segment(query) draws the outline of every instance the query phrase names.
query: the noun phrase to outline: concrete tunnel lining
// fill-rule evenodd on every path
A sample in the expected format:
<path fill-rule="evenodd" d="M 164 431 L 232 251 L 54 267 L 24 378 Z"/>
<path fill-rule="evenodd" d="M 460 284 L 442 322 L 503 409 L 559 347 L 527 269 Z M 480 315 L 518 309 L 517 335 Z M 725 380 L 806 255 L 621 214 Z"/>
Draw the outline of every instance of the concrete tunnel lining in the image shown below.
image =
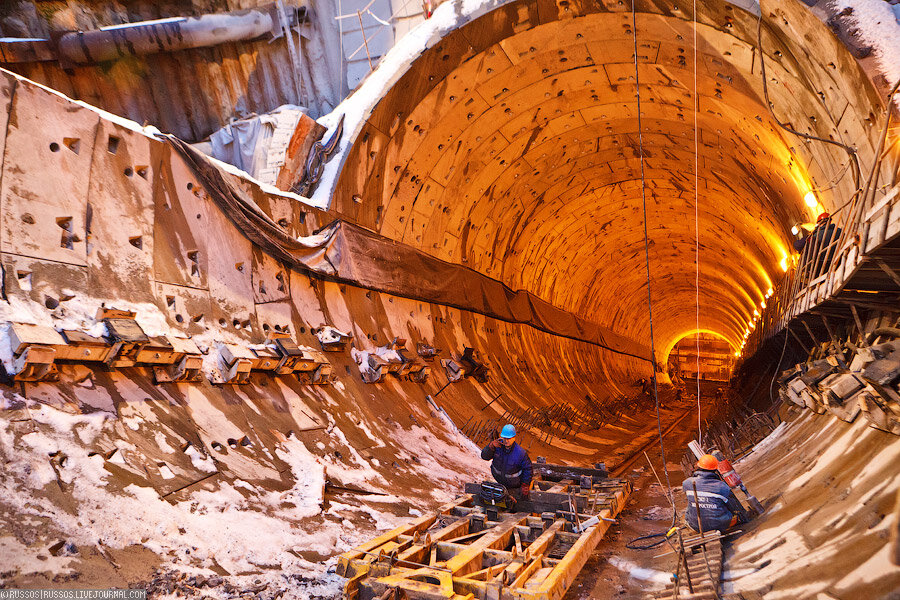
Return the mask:
<path fill-rule="evenodd" d="M 404 41 L 333 114 L 347 114 L 349 136 L 314 197 L 332 193 L 331 208 L 339 214 L 438 257 L 464 264 L 647 344 L 648 340 L 633 56 L 630 13 L 625 5 L 611 9 L 591 3 L 516 2 L 442 6 L 433 22 Z M 848 163 L 844 151 L 821 143 L 806 143 L 780 130 L 764 107 L 756 47 L 757 17 L 753 6 L 718 2 L 698 2 L 699 194 L 701 328 L 721 333 L 736 347 L 767 293 L 781 278 L 780 262 L 791 254 L 790 226 L 814 220 L 816 213 L 803 203 L 805 193 L 832 180 Z M 657 348 L 668 348 L 694 325 L 694 274 L 692 20 L 683 10 L 638 2 L 637 24 L 640 64 L 645 171 L 648 190 L 652 289 L 657 307 Z M 874 153 L 874 116 L 883 110 L 876 90 L 846 49 L 806 7 L 794 1 L 764 5 L 763 38 L 773 108 L 782 120 L 816 135 L 855 142 L 864 166 Z M 853 191 L 849 174 L 817 194 L 823 209 L 832 209 Z M 803 45 L 811 38 L 823 41 L 814 56 Z"/>

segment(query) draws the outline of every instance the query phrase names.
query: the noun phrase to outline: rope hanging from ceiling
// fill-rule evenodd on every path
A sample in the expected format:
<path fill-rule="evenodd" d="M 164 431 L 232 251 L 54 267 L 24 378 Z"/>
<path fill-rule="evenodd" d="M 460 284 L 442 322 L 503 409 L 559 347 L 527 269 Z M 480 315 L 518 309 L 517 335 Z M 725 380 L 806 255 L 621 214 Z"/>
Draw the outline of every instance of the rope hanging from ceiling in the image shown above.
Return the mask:
<path fill-rule="evenodd" d="M 699 131 L 698 122 L 699 106 L 697 58 L 698 54 L 697 45 L 697 7 L 696 0 L 693 0 L 692 24 L 693 30 L 693 97 L 694 119 L 694 189 L 695 245 L 695 297 L 696 319 L 695 327 L 697 331 L 696 336 L 696 347 L 697 351 L 696 364 L 697 371 L 696 386 L 698 428 L 698 438 L 702 443 L 702 422 L 700 374 L 700 272 L 699 185 Z"/>
<path fill-rule="evenodd" d="M 648 218 L 646 195 L 646 184 L 643 143 L 639 68 L 638 63 L 638 54 L 637 31 L 635 0 L 631 1 L 634 67 L 635 71 L 635 83 L 637 106 L 637 117 L 641 182 L 641 196 L 643 216 L 643 227 L 649 322 L 650 348 L 653 390 L 658 431 L 658 435 L 663 469 L 667 486 L 666 494 L 674 508 L 674 503 L 668 471 L 661 422 L 658 383 L 656 372 L 656 367 L 651 279 L 649 252 L 649 241 Z"/>

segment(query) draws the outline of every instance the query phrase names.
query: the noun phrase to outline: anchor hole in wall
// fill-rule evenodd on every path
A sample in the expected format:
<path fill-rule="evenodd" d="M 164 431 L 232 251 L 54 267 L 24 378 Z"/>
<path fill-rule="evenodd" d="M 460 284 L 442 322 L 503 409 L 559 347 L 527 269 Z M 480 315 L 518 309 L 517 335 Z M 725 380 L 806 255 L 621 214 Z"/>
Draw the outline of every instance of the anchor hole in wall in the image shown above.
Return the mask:
<path fill-rule="evenodd" d="M 63 144 L 71 151 L 75 154 L 79 154 L 80 146 L 80 138 L 67 138 L 69 137 L 63 139 Z"/>
<path fill-rule="evenodd" d="M 166 295 L 166 302 L 167 308 L 174 308 L 175 306 L 175 296 Z"/>
<path fill-rule="evenodd" d="M 199 258 L 199 250 L 188 251 L 187 256 L 191 263 L 191 276 L 194 277 L 194 276 L 199 277 L 200 275 Z"/>
<path fill-rule="evenodd" d="M 242 272 L 244 271 L 244 263 L 242 262 L 240 262 L 235 264 L 235 267 L 237 271 Z"/>
<path fill-rule="evenodd" d="M 73 233 L 73 221 L 72 217 L 58 217 L 56 220 L 58 226 L 63 230 L 61 236 L 60 247 L 68 249 L 74 249 L 74 242 L 76 241 L 76 237 Z"/>
<path fill-rule="evenodd" d="M 239 444 L 244 447 L 248 447 L 252 446 L 252 443 L 248 436 L 244 435 L 246 436 L 243 437 L 239 440 Z"/>
<path fill-rule="evenodd" d="M 264 332 L 268 332 L 270 330 L 270 326 L 266 323 L 264 323 L 262 327 Z"/>
<path fill-rule="evenodd" d="M 224 447 L 221 443 L 217 442 L 212 442 L 211 447 L 218 452 L 222 453 L 226 452 Z"/>
<path fill-rule="evenodd" d="M 116 154 L 121 140 L 117 137 L 113 136 L 108 136 L 108 144 L 107 149 L 110 154 Z"/>
<path fill-rule="evenodd" d="M 134 247 L 138 249 L 142 249 L 142 236 L 134 236 L 129 238 L 129 243 Z"/>
<path fill-rule="evenodd" d="M 123 172 L 125 176 L 129 177 L 133 177 L 134 171 L 131 167 L 126 167 Z"/>
<path fill-rule="evenodd" d="M 47 308 L 52 310 L 57 308 L 59 305 L 59 300 L 49 295 L 45 295 L 44 303 Z"/>
<path fill-rule="evenodd" d="M 278 282 L 277 290 L 281 292 L 285 292 L 286 290 L 284 278 L 284 272 L 280 272 L 276 275 L 276 279 Z"/>
<path fill-rule="evenodd" d="M 218 321 L 220 327 L 224 327 L 227 326 L 227 322 L 224 318 L 220 318 Z"/>
<path fill-rule="evenodd" d="M 61 302 L 68 301 L 74 298 L 75 298 L 75 294 L 69 290 L 65 290 L 60 293 L 60 296 L 59 301 Z"/>
<path fill-rule="evenodd" d="M 135 170 L 140 177 L 144 179 L 148 178 L 149 167 L 144 165 L 140 165 L 140 166 L 135 167 Z"/>
<path fill-rule="evenodd" d="M 306 218 L 307 213 L 303 212 L 299 213 L 298 218 L 299 223 L 304 224 L 305 224 Z"/>
<path fill-rule="evenodd" d="M 202 313 L 201 314 L 191 317 L 191 321 L 194 323 L 198 323 L 199 324 L 202 320 L 204 316 Z"/>
<path fill-rule="evenodd" d="M 236 439 L 232 438 L 228 438 L 227 440 L 227 444 L 230 448 L 235 449 L 236 449 L 238 445 L 238 441 Z"/>
<path fill-rule="evenodd" d="M 234 319 L 232 323 L 233 327 L 238 330 L 241 329 L 241 324 L 240 320 L 236 319 Z"/>
<path fill-rule="evenodd" d="M 55 142 L 53 142 L 49 145 L 49 149 L 54 153 L 59 152 L 60 148 L 59 144 Z"/>
<path fill-rule="evenodd" d="M 184 317 L 180 314 L 176 314 L 175 317 L 176 322 L 181 323 L 185 322 L 184 321 Z"/>
<path fill-rule="evenodd" d="M 24 270 L 17 270 L 16 275 L 19 287 L 24 291 L 30 291 L 32 288 L 32 272 Z"/>
<path fill-rule="evenodd" d="M 260 282 L 258 287 L 259 291 L 260 294 L 264 295 L 267 293 L 263 282 Z"/>
<path fill-rule="evenodd" d="M 277 222 L 279 226 L 283 228 L 287 228 L 289 224 L 288 220 L 284 218 L 280 218 Z"/>

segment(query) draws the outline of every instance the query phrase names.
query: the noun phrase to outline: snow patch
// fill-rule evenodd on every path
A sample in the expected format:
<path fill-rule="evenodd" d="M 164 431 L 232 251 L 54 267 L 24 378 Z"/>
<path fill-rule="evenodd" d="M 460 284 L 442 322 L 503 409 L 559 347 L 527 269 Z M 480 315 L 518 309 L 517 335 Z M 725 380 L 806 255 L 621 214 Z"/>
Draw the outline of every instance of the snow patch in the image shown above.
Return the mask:
<path fill-rule="evenodd" d="M 833 7 L 838 11 L 848 8 L 852 8 L 852 13 L 846 17 L 857 29 L 862 40 L 873 47 L 878 66 L 881 72 L 887 80 L 889 86 L 893 86 L 900 78 L 900 22 L 897 15 L 889 4 L 884 0 L 836 0 Z M 900 109 L 900 97 L 895 96 L 894 103 Z"/>

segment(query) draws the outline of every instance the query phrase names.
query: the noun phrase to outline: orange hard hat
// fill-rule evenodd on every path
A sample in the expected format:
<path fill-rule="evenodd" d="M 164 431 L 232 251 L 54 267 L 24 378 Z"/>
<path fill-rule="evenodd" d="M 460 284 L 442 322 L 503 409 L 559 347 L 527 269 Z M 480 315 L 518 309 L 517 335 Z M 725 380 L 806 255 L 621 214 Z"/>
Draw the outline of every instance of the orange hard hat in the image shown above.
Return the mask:
<path fill-rule="evenodd" d="M 821 223 L 821 222 L 830 218 L 830 214 L 827 212 L 822 212 L 817 218 L 817 223 Z"/>
<path fill-rule="evenodd" d="M 709 454 L 705 454 L 698 460 L 697 465 L 698 468 L 706 470 L 713 470 L 717 469 L 718 465 L 718 461 L 713 455 Z"/>

